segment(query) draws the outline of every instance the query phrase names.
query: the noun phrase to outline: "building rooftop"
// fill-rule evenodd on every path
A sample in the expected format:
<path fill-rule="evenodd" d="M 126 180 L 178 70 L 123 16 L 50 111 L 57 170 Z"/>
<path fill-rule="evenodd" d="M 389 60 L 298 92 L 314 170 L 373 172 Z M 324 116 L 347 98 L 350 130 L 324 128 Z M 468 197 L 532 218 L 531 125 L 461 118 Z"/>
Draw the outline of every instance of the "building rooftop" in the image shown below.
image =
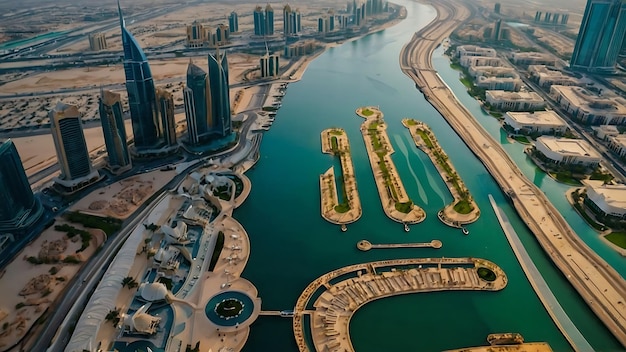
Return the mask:
<path fill-rule="evenodd" d="M 604 182 L 600 180 L 585 180 L 584 183 L 587 187 L 592 188 L 598 196 L 602 197 L 603 200 L 606 204 L 617 208 L 626 209 L 626 185 L 622 184 L 617 184 L 613 185 L 609 184 L 604 184 Z"/>
<path fill-rule="evenodd" d="M 578 139 L 558 138 L 547 136 L 537 137 L 537 142 L 540 142 L 549 149 L 560 154 L 574 156 L 579 156 L 601 158 L 600 154 L 589 145 L 586 141 Z"/>
<path fill-rule="evenodd" d="M 568 124 L 557 114 L 553 111 L 538 111 L 533 113 L 523 112 L 507 112 L 506 114 L 514 121 L 520 124 L 541 125 L 562 125 L 564 126 Z"/>
<path fill-rule="evenodd" d="M 540 95 L 535 92 L 512 92 L 500 90 L 490 90 L 486 91 L 486 95 L 491 95 L 491 97 L 496 99 L 515 100 L 524 100 L 543 101 Z"/>
<path fill-rule="evenodd" d="M 551 92 L 557 93 L 567 99 L 571 104 L 588 113 L 592 113 L 597 115 L 614 114 L 626 114 L 626 101 L 618 97 L 602 97 L 591 92 L 582 87 L 574 86 L 569 86 L 553 85 L 551 88 Z"/>

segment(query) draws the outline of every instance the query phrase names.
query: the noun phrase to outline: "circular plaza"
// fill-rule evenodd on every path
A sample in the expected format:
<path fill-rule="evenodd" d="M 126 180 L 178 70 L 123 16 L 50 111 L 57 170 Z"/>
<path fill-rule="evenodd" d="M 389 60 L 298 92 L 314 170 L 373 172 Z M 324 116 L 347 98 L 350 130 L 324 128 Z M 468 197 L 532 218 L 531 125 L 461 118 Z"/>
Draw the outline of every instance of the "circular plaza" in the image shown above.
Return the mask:
<path fill-rule="evenodd" d="M 210 322 L 217 326 L 224 331 L 246 327 L 252 323 L 256 318 L 261 307 L 256 304 L 254 299 L 244 292 L 235 290 L 227 290 L 219 293 L 211 297 L 208 301 L 205 307 L 205 313 Z"/>

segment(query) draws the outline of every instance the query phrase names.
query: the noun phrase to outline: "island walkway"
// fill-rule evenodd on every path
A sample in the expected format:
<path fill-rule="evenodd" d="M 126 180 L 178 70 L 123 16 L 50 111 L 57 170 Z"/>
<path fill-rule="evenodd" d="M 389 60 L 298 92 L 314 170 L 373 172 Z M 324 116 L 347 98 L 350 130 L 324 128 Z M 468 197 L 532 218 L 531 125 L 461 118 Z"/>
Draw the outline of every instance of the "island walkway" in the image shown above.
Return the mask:
<path fill-rule="evenodd" d="M 416 85 L 431 104 L 435 107 L 481 161 L 512 202 L 518 213 L 549 256 L 600 319 L 621 343 L 626 347 L 626 307 L 624 303 L 626 295 L 626 280 L 581 240 L 542 191 L 527 178 L 499 144 L 458 100 L 450 89 L 432 67 L 431 56 L 438 44 L 460 24 L 474 15 L 466 3 L 452 0 L 443 0 L 432 4 L 437 10 L 437 16 L 430 24 L 420 30 L 403 49 L 400 55 L 400 64 L 403 72 L 415 81 Z"/>
<path fill-rule="evenodd" d="M 415 204 L 408 196 L 391 157 L 394 151 L 386 132 L 387 127 L 383 119 L 383 114 L 377 107 L 361 107 L 356 110 L 356 114 L 365 119 L 360 128 L 364 141 L 366 149 L 383 209 L 386 215 L 392 220 L 406 224 L 416 224 L 421 222 L 425 219 L 426 215 L 423 209 Z"/>
<path fill-rule="evenodd" d="M 357 244 L 357 248 L 362 251 L 368 251 L 372 249 L 382 249 L 405 248 L 433 248 L 438 249 L 442 247 L 442 242 L 439 240 L 432 240 L 431 242 L 417 243 L 406 243 L 384 244 L 373 244 L 367 240 L 360 240 Z"/>
<path fill-rule="evenodd" d="M 438 218 L 445 224 L 452 227 L 459 228 L 465 225 L 475 222 L 480 216 L 480 210 L 463 181 L 458 175 L 448 157 L 439 144 L 436 138 L 428 125 L 423 122 L 412 119 L 404 118 L 401 123 L 410 131 L 410 133 L 416 146 L 426 154 L 434 165 L 454 198 L 452 202 L 439 211 Z M 457 211 L 457 207 L 468 210 L 461 212 Z"/>
<path fill-rule="evenodd" d="M 350 151 L 350 146 L 348 138 L 344 130 L 337 128 L 334 128 L 321 131 L 321 137 L 322 153 L 337 155 L 340 159 L 342 175 L 342 186 L 344 194 L 344 198 L 341 204 L 338 195 L 334 167 L 332 167 L 320 176 L 321 212 L 321 216 L 330 223 L 345 225 L 356 221 L 362 216 L 362 208 L 356 184 L 356 179 Z"/>
<path fill-rule="evenodd" d="M 497 205 L 491 194 L 489 194 L 489 199 L 498 220 L 506 236 L 508 241 L 524 271 L 529 281 L 549 314 L 557 326 L 573 348 L 577 351 L 590 351 L 594 350 L 570 319 L 559 303 L 525 249 L 506 215 Z"/>
<path fill-rule="evenodd" d="M 474 290 L 495 291 L 502 290 L 507 284 L 507 278 L 503 270 L 495 264 L 487 260 L 475 258 L 416 258 L 379 261 L 352 265 L 327 273 L 309 284 L 297 301 L 294 311 L 293 328 L 299 351 L 354 351 L 349 336 L 349 322 L 355 311 L 368 302 L 381 298 L 410 293 L 457 290 Z M 314 346 L 310 346 L 306 340 L 303 328 L 305 315 L 309 316 L 310 334 Z M 306 311 L 312 297 L 322 289 L 313 305 L 313 313 Z M 490 274 L 489 281 L 479 276 L 479 269 Z M 344 277 L 342 281 L 330 283 L 338 277 Z M 474 267 L 466 267 L 469 263 Z"/>

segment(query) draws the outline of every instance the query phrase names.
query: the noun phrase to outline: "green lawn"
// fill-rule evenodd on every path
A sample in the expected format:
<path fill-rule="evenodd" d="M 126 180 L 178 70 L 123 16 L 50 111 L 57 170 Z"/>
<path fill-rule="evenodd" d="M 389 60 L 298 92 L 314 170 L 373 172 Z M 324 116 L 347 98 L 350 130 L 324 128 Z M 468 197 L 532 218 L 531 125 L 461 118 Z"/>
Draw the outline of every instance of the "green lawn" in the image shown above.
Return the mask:
<path fill-rule="evenodd" d="M 349 211 L 350 209 L 349 205 L 346 203 L 343 203 L 336 205 L 334 208 L 337 213 L 344 213 Z"/>
<path fill-rule="evenodd" d="M 361 114 L 367 117 L 368 117 L 374 114 L 374 112 L 372 110 L 365 108 L 366 109 L 362 109 Z"/>
<path fill-rule="evenodd" d="M 624 249 L 626 249 L 626 232 L 614 232 L 605 236 L 606 239 L 620 247 Z"/>
<path fill-rule="evenodd" d="M 403 213 L 407 214 L 412 210 L 413 206 L 413 202 L 411 201 L 404 203 L 396 203 L 395 206 L 396 210 L 397 210 Z"/>
<path fill-rule="evenodd" d="M 461 200 L 454 205 L 454 209 L 457 213 L 464 214 L 469 214 L 473 209 L 473 208 L 470 202 L 466 200 Z"/>
<path fill-rule="evenodd" d="M 530 143 L 527 137 L 525 136 L 515 136 L 512 138 L 519 142 L 523 144 L 528 144 Z"/>
<path fill-rule="evenodd" d="M 408 126 L 412 126 L 417 125 L 417 122 L 416 121 L 412 119 L 408 119 L 407 121 L 406 119 L 406 123 Z"/>

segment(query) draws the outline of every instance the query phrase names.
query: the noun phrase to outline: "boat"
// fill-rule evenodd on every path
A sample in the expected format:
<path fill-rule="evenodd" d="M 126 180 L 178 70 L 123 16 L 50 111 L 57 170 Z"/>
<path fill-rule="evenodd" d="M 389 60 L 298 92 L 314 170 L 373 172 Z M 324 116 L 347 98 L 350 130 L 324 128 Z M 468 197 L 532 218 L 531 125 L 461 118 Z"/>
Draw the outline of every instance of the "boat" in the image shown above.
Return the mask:
<path fill-rule="evenodd" d="M 404 230 L 405 232 L 409 232 L 410 230 L 410 228 L 407 223 L 404 223 Z"/>
<path fill-rule="evenodd" d="M 282 310 L 284 311 L 280 311 L 280 316 L 283 317 L 293 317 L 294 315 L 294 310 Z"/>
<path fill-rule="evenodd" d="M 344 224 L 341 225 L 341 230 L 342 232 L 346 232 L 347 230 L 347 226 Z"/>
<path fill-rule="evenodd" d="M 465 227 L 462 227 L 462 231 L 464 235 L 468 235 L 469 234 L 469 230 Z"/>

